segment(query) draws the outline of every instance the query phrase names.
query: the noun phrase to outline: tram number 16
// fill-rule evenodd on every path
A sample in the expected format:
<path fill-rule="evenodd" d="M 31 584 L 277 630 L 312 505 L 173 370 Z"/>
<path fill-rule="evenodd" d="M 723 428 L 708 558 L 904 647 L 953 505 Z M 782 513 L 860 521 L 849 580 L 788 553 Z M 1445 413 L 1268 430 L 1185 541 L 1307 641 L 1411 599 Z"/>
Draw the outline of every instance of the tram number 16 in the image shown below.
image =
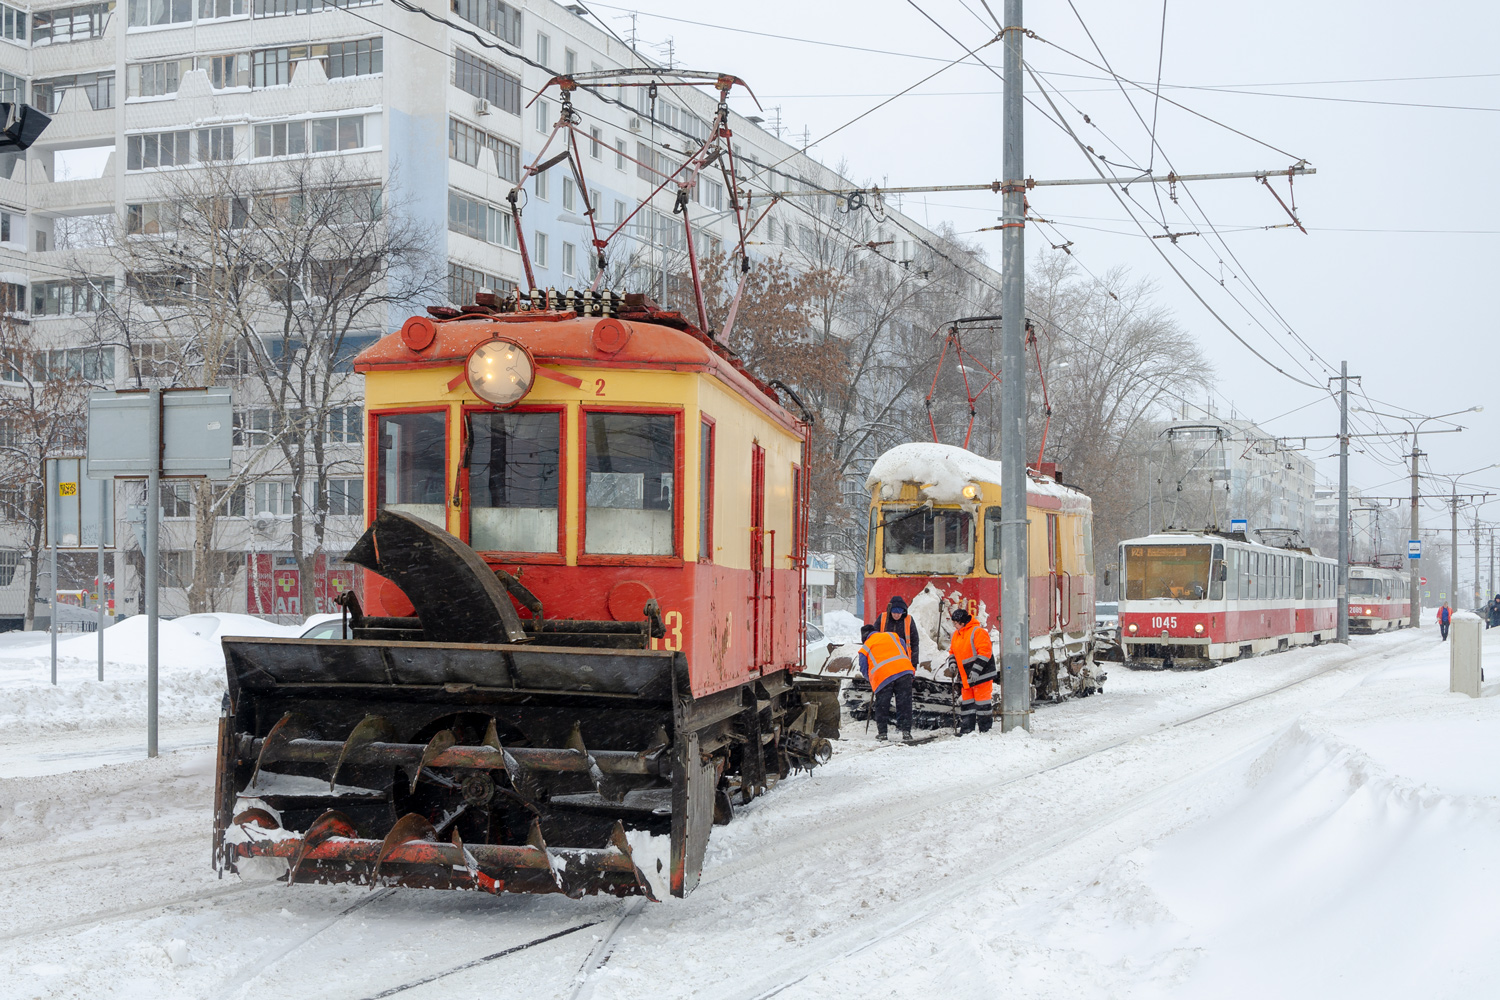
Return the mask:
<path fill-rule="evenodd" d="M 1177 620 L 1176 616 L 1153 616 L 1151 619 L 1151 628 L 1162 628 L 1175 629 L 1177 626 Z"/>

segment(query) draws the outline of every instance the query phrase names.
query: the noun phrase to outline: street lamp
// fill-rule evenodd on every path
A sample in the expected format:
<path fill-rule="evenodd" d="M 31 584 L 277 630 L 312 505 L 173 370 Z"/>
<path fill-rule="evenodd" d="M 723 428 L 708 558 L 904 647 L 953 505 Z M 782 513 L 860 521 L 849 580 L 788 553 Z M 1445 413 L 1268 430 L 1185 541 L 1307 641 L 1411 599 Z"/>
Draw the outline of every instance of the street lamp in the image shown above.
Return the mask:
<path fill-rule="evenodd" d="M 1419 505 L 1420 499 L 1418 461 L 1420 454 L 1418 446 L 1418 433 L 1425 423 L 1471 412 L 1483 412 L 1482 404 L 1468 408 L 1438 415 L 1424 417 L 1408 416 L 1381 412 L 1354 406 L 1355 411 L 1402 421 L 1407 423 L 1412 432 L 1410 537 L 1420 543 L 1420 532 Z M 1409 558 L 1409 592 L 1412 622 L 1412 627 L 1421 628 L 1421 608 L 1419 582 L 1419 570 L 1417 561 Z"/>

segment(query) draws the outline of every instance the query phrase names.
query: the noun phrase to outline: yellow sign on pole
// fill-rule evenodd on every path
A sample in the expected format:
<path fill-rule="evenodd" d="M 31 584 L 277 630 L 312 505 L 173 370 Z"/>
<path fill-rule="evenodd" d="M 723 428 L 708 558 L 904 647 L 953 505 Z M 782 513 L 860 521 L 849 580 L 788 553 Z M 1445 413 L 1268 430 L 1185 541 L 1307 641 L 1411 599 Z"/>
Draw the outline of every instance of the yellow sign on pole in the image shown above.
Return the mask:
<path fill-rule="evenodd" d="M 59 482 L 59 496 L 64 497 L 78 496 L 78 486 L 77 482 Z"/>

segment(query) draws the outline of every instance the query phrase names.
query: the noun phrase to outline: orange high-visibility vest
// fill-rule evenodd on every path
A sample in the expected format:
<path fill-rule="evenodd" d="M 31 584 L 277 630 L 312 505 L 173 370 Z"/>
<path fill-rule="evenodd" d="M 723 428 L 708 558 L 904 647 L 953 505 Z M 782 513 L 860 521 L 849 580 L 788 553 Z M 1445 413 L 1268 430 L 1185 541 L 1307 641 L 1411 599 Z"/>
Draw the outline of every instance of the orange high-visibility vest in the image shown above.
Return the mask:
<path fill-rule="evenodd" d="M 901 642 L 896 636 L 886 632 L 878 632 L 871 635 L 862 646 L 861 652 L 865 654 L 869 669 L 868 678 L 872 691 L 878 692 L 883 686 L 902 673 L 914 673 L 914 667 Z"/>
<path fill-rule="evenodd" d="M 975 621 L 970 621 L 953 633 L 949 651 L 960 668 L 964 687 L 972 688 L 995 679 L 996 671 L 991 641 L 988 630 Z"/>

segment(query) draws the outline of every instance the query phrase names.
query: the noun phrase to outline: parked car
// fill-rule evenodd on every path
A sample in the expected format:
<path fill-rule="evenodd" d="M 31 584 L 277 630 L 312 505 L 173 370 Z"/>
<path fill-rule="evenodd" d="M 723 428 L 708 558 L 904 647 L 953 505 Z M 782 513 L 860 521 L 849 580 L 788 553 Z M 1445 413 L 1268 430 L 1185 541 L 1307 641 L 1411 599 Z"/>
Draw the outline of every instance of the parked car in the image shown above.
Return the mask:
<path fill-rule="evenodd" d="M 345 637 L 343 633 L 342 614 L 320 614 L 309 617 L 304 630 L 298 637 L 312 639 L 339 639 Z"/>

